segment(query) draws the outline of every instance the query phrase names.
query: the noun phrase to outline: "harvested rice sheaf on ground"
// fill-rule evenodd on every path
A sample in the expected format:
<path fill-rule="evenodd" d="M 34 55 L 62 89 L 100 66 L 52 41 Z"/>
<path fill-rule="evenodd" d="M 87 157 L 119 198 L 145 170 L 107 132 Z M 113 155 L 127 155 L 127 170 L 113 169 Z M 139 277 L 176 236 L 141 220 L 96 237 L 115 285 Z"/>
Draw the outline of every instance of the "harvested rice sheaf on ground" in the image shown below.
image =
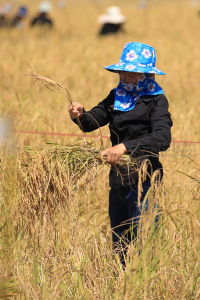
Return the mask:
<path fill-rule="evenodd" d="M 84 145 L 79 145 L 58 146 L 53 145 L 45 147 L 22 149 L 19 154 L 18 161 L 18 177 L 25 210 L 39 212 L 46 210 L 53 211 L 57 205 L 66 205 L 71 196 L 77 191 L 78 187 L 82 186 L 90 180 L 95 178 L 99 166 L 107 165 L 104 159 L 101 158 L 99 150 L 86 144 Z M 138 172 L 136 161 L 126 154 L 119 159 L 119 165 L 127 166 L 133 172 Z M 118 171 L 116 167 L 116 172 Z"/>

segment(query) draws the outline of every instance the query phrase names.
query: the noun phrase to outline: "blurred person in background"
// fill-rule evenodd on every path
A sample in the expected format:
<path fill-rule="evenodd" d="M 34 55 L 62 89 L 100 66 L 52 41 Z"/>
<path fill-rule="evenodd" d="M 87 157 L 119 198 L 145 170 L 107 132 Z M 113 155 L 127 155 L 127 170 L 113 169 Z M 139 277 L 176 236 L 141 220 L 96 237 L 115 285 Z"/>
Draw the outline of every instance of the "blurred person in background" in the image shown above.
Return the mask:
<path fill-rule="evenodd" d="M 107 9 L 106 14 L 99 16 L 98 21 L 101 25 L 102 24 L 99 34 L 100 35 L 116 34 L 120 32 L 125 32 L 123 26 L 126 20 L 126 17 L 120 13 L 122 12 L 121 11 L 119 7 L 115 6 L 112 6 Z"/>
<path fill-rule="evenodd" d="M 140 217 L 144 198 L 150 187 L 151 176 L 152 172 L 157 171 L 160 177 L 156 180 L 160 181 L 163 175 L 163 168 L 159 158 L 159 152 L 167 150 L 170 146 L 172 121 L 168 108 L 168 101 L 164 94 L 163 90 L 155 80 L 155 74 L 162 75 L 166 74 L 156 67 L 156 53 L 153 47 L 141 43 L 133 42 L 125 45 L 119 62 L 115 64 L 104 67 L 106 70 L 119 74 L 119 83 L 109 94 L 103 101 L 89 111 L 86 111 L 81 103 L 75 102 L 69 108 L 69 113 L 74 123 L 79 124 L 81 130 L 85 132 L 90 132 L 108 124 L 109 124 L 111 142 L 113 146 L 101 152 L 101 157 L 111 166 L 109 178 L 110 191 L 109 196 L 109 212 L 113 243 L 115 251 L 119 251 L 121 262 L 125 265 L 124 254 L 127 250 L 126 245 L 137 237 L 138 231 L 138 224 Z M 140 201 L 141 206 L 138 208 L 138 189 L 139 171 L 143 163 L 147 158 L 152 166 L 148 165 L 147 176 L 142 185 L 142 191 Z M 136 169 L 119 165 L 118 162 L 122 155 L 127 155 L 133 157 L 136 161 Z M 145 207 L 148 208 L 148 199 L 145 199 Z"/>
<path fill-rule="evenodd" d="M 0 10 L 0 27 L 7 27 L 9 24 L 10 18 L 10 14 L 12 9 L 12 5 L 9 3 L 5 4 Z"/>
<path fill-rule="evenodd" d="M 34 18 L 32 20 L 30 25 L 33 26 L 41 26 L 46 25 L 50 27 L 51 29 L 53 26 L 53 20 L 49 17 L 49 13 L 52 9 L 52 7 L 51 3 L 47 1 L 44 1 L 40 3 L 39 8 L 38 6 L 39 11 L 38 15 Z"/>
<path fill-rule="evenodd" d="M 10 13 L 12 9 L 12 5 L 9 3 L 5 4 L 1 9 L 0 7 L 0 27 L 7 27 L 9 24 Z"/>
<path fill-rule="evenodd" d="M 11 27 L 15 27 L 19 29 L 25 28 L 24 27 L 24 22 L 26 15 L 27 17 L 28 11 L 27 7 L 23 5 L 19 7 L 17 12 L 16 14 L 11 21 L 10 25 Z"/>

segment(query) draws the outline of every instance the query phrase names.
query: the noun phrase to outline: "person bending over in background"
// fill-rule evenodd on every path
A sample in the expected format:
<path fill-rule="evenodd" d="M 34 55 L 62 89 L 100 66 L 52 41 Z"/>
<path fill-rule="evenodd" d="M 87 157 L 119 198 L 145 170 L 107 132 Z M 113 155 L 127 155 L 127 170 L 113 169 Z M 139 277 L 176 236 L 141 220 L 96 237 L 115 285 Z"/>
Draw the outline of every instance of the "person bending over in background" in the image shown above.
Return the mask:
<path fill-rule="evenodd" d="M 10 14 L 12 9 L 12 5 L 9 3 L 5 4 L 1 9 L 0 7 L 0 28 L 4 28 L 9 26 L 10 20 Z"/>
<path fill-rule="evenodd" d="M 85 114 L 85 110 L 82 104 L 75 102 L 69 108 L 69 112 L 73 121 L 77 124 L 77 117 L 80 121 L 83 132 L 89 132 L 98 129 L 97 121 L 100 127 L 109 124 L 112 147 L 101 152 L 101 158 L 105 157 L 106 162 L 111 165 L 109 180 L 110 185 L 109 202 L 109 213 L 114 247 L 117 251 L 117 246 L 125 231 L 129 231 L 127 238 L 130 242 L 132 238 L 137 236 L 137 225 L 141 211 L 138 205 L 138 172 L 132 172 L 126 168 L 117 164 L 120 157 L 124 154 L 129 155 L 137 159 L 137 164 L 141 165 L 144 160 L 148 158 L 152 165 L 153 171 L 160 170 L 162 179 L 163 169 L 158 157 L 159 151 L 164 151 L 170 146 L 172 121 L 168 108 L 168 101 L 162 89 L 155 80 L 155 74 L 162 75 L 166 74 L 155 67 L 156 59 L 156 53 L 154 47 L 140 43 L 132 42 L 125 45 L 119 63 L 104 67 L 108 71 L 114 72 L 119 74 L 119 83 L 117 87 L 111 90 L 108 96 L 100 103 Z M 150 186 L 150 175 L 142 184 L 143 190 L 141 198 L 141 204 Z M 132 219 L 135 226 L 130 230 L 130 225 L 122 225 L 125 221 Z M 117 167 L 120 172 L 115 172 Z M 153 152 L 156 155 L 149 155 Z M 152 170 L 148 170 L 149 175 Z"/>
<path fill-rule="evenodd" d="M 119 7 L 115 6 L 112 6 L 107 9 L 106 14 L 99 16 L 98 21 L 102 25 L 98 34 L 99 34 L 99 36 L 114 34 L 116 34 L 120 32 L 125 32 L 123 26 L 126 20 L 126 18 L 125 16 L 121 14 L 121 11 Z"/>
<path fill-rule="evenodd" d="M 28 11 L 27 7 L 23 5 L 19 7 L 17 12 L 16 14 L 11 21 L 10 24 L 11 27 L 15 27 L 19 29 L 23 29 L 24 27 L 24 22 L 26 15 L 27 17 Z"/>
<path fill-rule="evenodd" d="M 34 18 L 32 20 L 30 25 L 33 26 L 37 25 L 41 26 L 46 25 L 50 27 L 48 28 L 52 28 L 53 26 L 53 21 L 48 15 L 52 8 L 51 3 L 47 1 L 43 1 L 45 2 L 41 2 L 39 6 L 39 14 Z"/>

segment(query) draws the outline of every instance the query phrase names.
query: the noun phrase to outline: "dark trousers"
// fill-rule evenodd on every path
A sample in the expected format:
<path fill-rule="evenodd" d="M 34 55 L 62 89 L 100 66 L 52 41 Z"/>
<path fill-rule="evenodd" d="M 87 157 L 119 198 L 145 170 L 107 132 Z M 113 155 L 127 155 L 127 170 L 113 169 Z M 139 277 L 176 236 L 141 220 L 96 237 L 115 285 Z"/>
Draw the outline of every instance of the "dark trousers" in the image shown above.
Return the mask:
<path fill-rule="evenodd" d="M 113 244 L 115 249 L 121 245 L 124 249 L 126 248 L 122 245 L 126 245 L 132 241 L 137 235 L 137 230 L 138 226 L 137 225 L 139 221 L 142 207 L 143 201 L 147 192 L 150 187 L 150 181 L 143 182 L 143 190 L 142 195 L 140 201 L 141 205 L 138 208 L 138 187 L 132 188 L 129 187 L 113 188 L 110 190 L 109 201 L 109 212 L 110 220 L 112 231 L 112 236 Z M 148 199 L 146 199 L 145 206 L 147 209 L 148 205 Z"/>

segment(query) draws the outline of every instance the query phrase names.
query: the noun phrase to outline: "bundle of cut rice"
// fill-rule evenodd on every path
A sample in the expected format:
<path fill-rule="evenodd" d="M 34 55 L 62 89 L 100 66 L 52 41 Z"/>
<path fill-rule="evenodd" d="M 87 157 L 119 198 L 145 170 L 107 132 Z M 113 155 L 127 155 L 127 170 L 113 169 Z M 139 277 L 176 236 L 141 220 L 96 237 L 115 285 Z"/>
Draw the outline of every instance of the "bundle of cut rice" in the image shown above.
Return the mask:
<path fill-rule="evenodd" d="M 18 175 L 23 201 L 24 199 L 24 209 L 39 211 L 49 208 L 54 209 L 59 204 L 66 204 L 66 200 L 77 190 L 78 185 L 82 185 L 87 182 L 91 176 L 95 177 L 99 165 L 100 166 L 106 166 L 105 160 L 101 158 L 99 150 L 86 144 L 84 145 L 76 145 L 57 146 L 53 145 L 49 147 L 43 147 L 28 149 L 22 149 L 19 154 L 18 165 Z M 119 161 L 119 165 L 127 166 L 132 169 L 136 169 L 136 162 L 127 155 L 123 155 Z"/>

